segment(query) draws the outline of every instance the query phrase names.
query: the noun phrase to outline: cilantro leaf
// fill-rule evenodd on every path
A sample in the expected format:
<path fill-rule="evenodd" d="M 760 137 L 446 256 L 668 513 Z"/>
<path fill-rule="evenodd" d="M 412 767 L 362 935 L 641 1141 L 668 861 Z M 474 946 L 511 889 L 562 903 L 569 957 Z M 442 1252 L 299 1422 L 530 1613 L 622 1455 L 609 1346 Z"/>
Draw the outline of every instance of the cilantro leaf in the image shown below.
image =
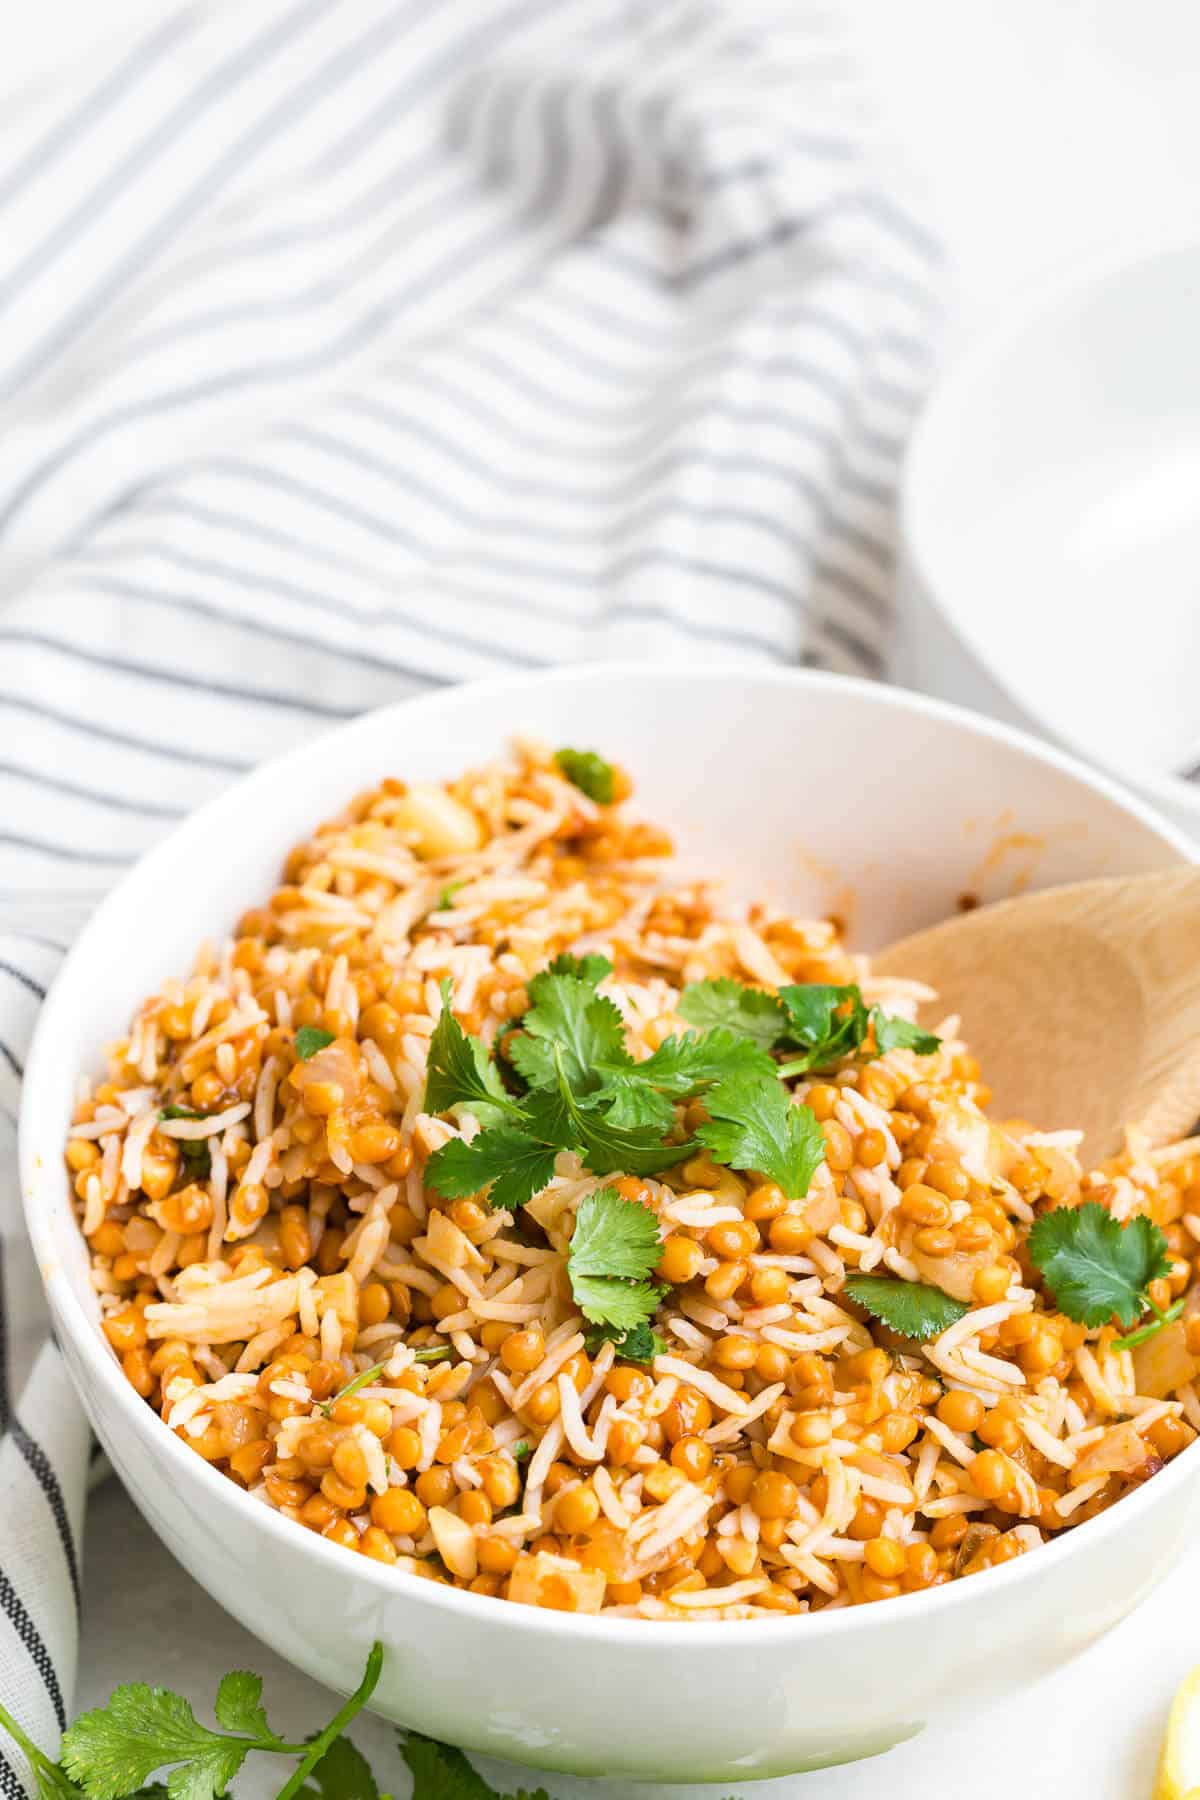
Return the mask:
<path fill-rule="evenodd" d="M 587 953 L 581 958 L 565 951 L 557 954 L 543 973 L 558 976 L 569 976 L 595 988 L 613 972 L 613 965 L 609 959 L 597 953 Z"/>
<path fill-rule="evenodd" d="M 187 1701 L 170 1690 L 137 1682 L 116 1688 L 105 1705 L 80 1716 L 62 1736 L 62 1767 L 48 1762 L 1 1707 L 0 1722 L 27 1753 L 43 1800 L 220 1800 L 251 1750 L 298 1756 L 299 1764 L 280 1790 L 276 1800 L 293 1800 L 302 1793 L 310 1800 L 378 1800 L 377 1789 L 365 1764 L 351 1746 L 335 1749 L 346 1726 L 372 1695 L 382 1669 L 383 1645 L 374 1643 L 361 1682 L 326 1726 L 301 1744 L 284 1742 L 269 1728 L 261 1698 L 262 1680 L 249 1671 L 233 1671 L 220 1682 L 214 1709 L 219 1722 L 239 1735 L 201 1726 Z M 163 1767 L 170 1770 L 166 1783 L 147 1785 L 150 1774 Z M 301 1786 L 311 1774 L 315 1787 Z"/>
<path fill-rule="evenodd" d="M 930 1055 L 940 1047 L 941 1039 L 912 1022 L 899 1016 L 886 1014 L 878 1006 L 870 1013 L 878 1053 L 882 1055 L 894 1048 L 910 1048 L 920 1055 Z"/>
<path fill-rule="evenodd" d="M 676 1098 L 687 1098 L 699 1086 L 738 1073 L 775 1074 L 775 1066 L 764 1049 L 753 1040 L 725 1026 L 716 1026 L 700 1034 L 694 1032 L 668 1037 L 650 1057 L 633 1065 L 626 1076 L 630 1081 L 650 1085 Z"/>
<path fill-rule="evenodd" d="M 379 1800 L 379 1789 L 367 1760 L 345 1735 L 335 1738 L 311 1769 L 309 1779 L 297 1791 L 296 1800 Z"/>
<path fill-rule="evenodd" d="M 567 1075 L 572 1085 L 587 1093 L 596 1086 L 595 1067 L 604 1060 L 617 1065 L 632 1063 L 624 1044 L 624 1025 L 617 1007 L 596 992 L 598 984 L 613 972 L 609 960 L 593 953 L 581 959 L 561 952 L 550 965 L 529 981 L 530 1006 L 520 1021 L 520 1033 L 508 1044 L 508 1056 L 531 1087 L 552 1087 L 556 1080 L 552 1049 L 556 1041 L 562 1046 Z"/>
<path fill-rule="evenodd" d="M 564 747 L 555 752 L 554 761 L 564 777 L 599 805 L 612 805 L 615 795 L 614 767 L 597 753 Z"/>
<path fill-rule="evenodd" d="M 462 887 L 466 885 L 465 881 L 460 880 L 448 883 L 441 890 L 433 910 L 439 912 L 449 909 L 452 904 L 454 896 Z"/>
<path fill-rule="evenodd" d="M 654 1087 L 641 1082 L 632 1077 L 608 1080 L 598 1096 L 598 1102 L 609 1125 L 625 1131 L 650 1130 L 662 1138 L 675 1128 L 676 1116 L 674 1103 Z"/>
<path fill-rule="evenodd" d="M 601 1102 L 610 1123 L 624 1127 L 655 1127 L 664 1137 L 676 1124 L 673 1101 L 685 1099 L 713 1082 L 740 1071 L 774 1075 L 775 1066 L 768 1054 L 753 1042 L 722 1026 L 699 1034 L 692 1032 L 666 1039 L 651 1056 L 636 1063 L 627 1058 L 622 1065 L 602 1065 Z"/>
<path fill-rule="evenodd" d="M 571 1276 L 574 1299 L 586 1319 L 594 1323 L 612 1326 L 624 1337 L 642 1327 L 655 1312 L 666 1290 L 655 1284 L 644 1282 L 635 1283 L 601 1276 L 576 1273 Z"/>
<path fill-rule="evenodd" d="M 824 1137 L 817 1119 L 807 1107 L 792 1104 L 786 1089 L 777 1078 L 742 1072 L 715 1085 L 704 1098 L 711 1119 L 699 1126 L 696 1135 L 718 1161 L 738 1169 L 758 1171 L 777 1183 L 789 1199 L 805 1196 L 815 1171 L 824 1160 Z"/>
<path fill-rule="evenodd" d="M 783 1065 L 787 1074 L 796 1074 L 828 1065 L 860 1049 L 866 1036 L 870 1018 L 857 985 L 800 984 L 781 989 L 779 997 L 787 1012 L 787 1025 L 783 1040 L 790 1047 L 798 1048 L 802 1054 Z"/>
<path fill-rule="evenodd" d="M 210 1116 L 208 1113 L 177 1104 L 168 1104 L 160 1109 L 159 1119 L 163 1121 L 176 1120 L 198 1120 Z"/>
<path fill-rule="evenodd" d="M 535 1091 L 528 1096 L 526 1110 L 529 1131 L 546 1143 L 578 1151 L 587 1168 L 599 1175 L 621 1172 L 633 1174 L 655 1173 L 688 1157 L 692 1147 L 686 1143 L 677 1145 L 665 1144 L 657 1127 L 642 1125 L 628 1128 L 613 1120 L 598 1106 L 581 1103 L 567 1081 L 560 1047 L 556 1042 L 553 1047 L 558 1091 Z"/>
<path fill-rule="evenodd" d="M 510 1113 L 519 1109 L 505 1089 L 499 1073 L 482 1041 L 464 1032 L 451 1010 L 451 983 L 447 980 L 442 983 L 442 1010 L 430 1040 L 426 1076 L 425 1111 L 435 1114 L 444 1113 L 457 1104 L 497 1107 Z"/>
<path fill-rule="evenodd" d="M 174 1764 L 166 1785 L 172 1800 L 212 1800 L 224 1793 L 254 1743 L 248 1738 L 229 1738 L 199 1724 L 185 1699 L 165 1688 L 134 1682 L 117 1688 L 104 1707 L 85 1713 L 69 1727 L 62 1740 L 62 1763 L 69 1776 L 80 1784 L 91 1800 L 121 1800 L 146 1783 L 158 1769 Z"/>
<path fill-rule="evenodd" d="M 911 1022 L 865 1006 L 858 986 L 809 983 L 785 986 L 775 997 L 729 978 L 692 984 L 684 989 L 678 1011 L 691 1023 L 703 1026 L 724 1026 L 766 1050 L 777 1048 L 798 1052 L 779 1067 L 779 1074 L 788 1077 L 826 1067 L 844 1058 L 862 1052 L 873 1027 L 877 1056 L 897 1047 L 913 1048 L 918 1054 L 931 1054 L 941 1041 Z"/>
<path fill-rule="evenodd" d="M 479 1133 L 470 1144 L 460 1139 L 452 1139 L 430 1156 L 426 1166 L 427 1182 L 446 1199 L 467 1198 L 487 1189 L 489 1205 L 512 1212 L 523 1205 L 552 1180 L 558 1150 L 555 1143 L 542 1141 L 518 1125 L 498 1124 Z"/>
<path fill-rule="evenodd" d="M 666 1290 L 648 1280 L 661 1255 L 661 1239 L 656 1217 L 648 1208 L 625 1198 L 611 1187 L 595 1189 L 578 1204 L 567 1264 L 574 1299 L 586 1318 L 596 1325 L 612 1327 L 623 1336 L 647 1324 Z"/>
<path fill-rule="evenodd" d="M 730 977 L 692 983 L 684 988 L 677 1009 L 686 1022 L 701 1028 L 723 1026 L 740 1036 L 748 1038 L 764 1050 L 773 1048 L 786 1027 L 787 1013 L 774 995 L 746 986 Z"/>
<path fill-rule="evenodd" d="M 687 1157 L 690 1146 L 663 1142 L 675 1125 L 674 1110 L 653 1084 L 637 1082 L 637 1068 L 624 1046 L 624 1025 L 617 1007 L 596 993 L 596 984 L 612 971 L 606 958 L 562 955 L 530 982 L 531 1005 L 506 1052 L 531 1088 L 521 1101 L 508 1094 L 483 1047 L 463 1033 L 450 1014 L 449 993 L 430 1048 L 425 1106 L 438 1111 L 465 1100 L 478 1111 L 486 1128 L 469 1144 L 452 1140 L 432 1155 L 426 1168 L 431 1185 L 446 1198 L 466 1197 L 490 1187 L 490 1204 L 511 1210 L 524 1204 L 551 1179 L 558 1150 L 575 1151 L 594 1173 L 655 1173 Z M 746 1057 L 726 1042 L 702 1051 L 695 1042 L 658 1066 L 667 1086 L 685 1081 L 687 1060 L 697 1069 L 736 1065 Z M 641 1092 L 626 1091 L 627 1079 Z"/>
<path fill-rule="evenodd" d="M 462 1751 L 409 1731 L 401 1741 L 402 1757 L 413 1778 L 412 1800 L 502 1800 L 494 1789 L 477 1774 Z"/>
<path fill-rule="evenodd" d="M 651 1363 L 656 1356 L 667 1352 L 668 1344 L 644 1322 L 622 1331 L 610 1323 L 590 1325 L 586 1335 L 586 1343 L 589 1354 L 594 1355 L 604 1342 L 614 1342 L 618 1356 L 628 1361 Z"/>
<path fill-rule="evenodd" d="M 1059 1309 L 1073 1320 L 1094 1329 L 1115 1314 L 1125 1327 L 1133 1325 L 1149 1303 L 1146 1291 L 1151 1281 L 1168 1275 L 1171 1261 L 1164 1232 L 1145 1215 L 1137 1215 L 1123 1225 L 1098 1202 L 1090 1201 L 1077 1208 L 1060 1207 L 1039 1216 L 1026 1239 L 1029 1257 L 1042 1273 Z"/>
<path fill-rule="evenodd" d="M 544 1787 L 531 1792 L 523 1789 L 510 1796 L 501 1795 L 477 1773 L 461 1750 L 408 1731 L 401 1739 L 401 1753 L 413 1779 L 411 1800 L 551 1800 Z"/>
<path fill-rule="evenodd" d="M 625 1047 L 625 1024 L 614 1002 L 597 994 L 593 976 L 600 968 L 599 980 L 612 971 L 604 958 L 595 957 L 586 973 L 582 964 L 572 971 L 553 965 L 529 981 L 530 1006 L 521 1019 L 520 1028 L 527 1035 L 513 1040 L 509 1053 L 514 1065 L 533 1087 L 553 1086 L 555 1071 L 551 1046 L 560 1047 L 567 1079 L 574 1088 L 587 1092 L 597 1084 L 597 1067 L 604 1062 L 618 1067 L 633 1062 Z"/>
<path fill-rule="evenodd" d="M 584 1197 L 578 1207 L 568 1256 L 571 1275 L 584 1274 L 643 1280 L 651 1274 L 661 1255 L 661 1238 L 657 1218 L 649 1208 L 618 1193 L 613 1187 L 601 1187 Z"/>
<path fill-rule="evenodd" d="M 304 1025 L 295 1032 L 294 1045 L 299 1060 L 308 1061 L 319 1051 L 334 1042 L 334 1033 L 312 1026 Z"/>
<path fill-rule="evenodd" d="M 214 1705 L 214 1714 L 219 1724 L 228 1731 L 238 1732 L 260 1740 L 281 1742 L 268 1724 L 262 1701 L 262 1678 L 251 1671 L 231 1671 L 220 1680 Z"/>
<path fill-rule="evenodd" d="M 519 1464 L 530 1456 L 533 1448 L 527 1439 L 521 1439 L 512 1446 L 510 1454 L 515 1462 Z"/>
<path fill-rule="evenodd" d="M 967 1304 L 954 1299 L 936 1286 L 870 1274 L 854 1274 L 847 1278 L 844 1289 L 846 1296 L 861 1305 L 899 1335 L 921 1342 L 934 1338 L 962 1318 L 970 1310 Z"/>

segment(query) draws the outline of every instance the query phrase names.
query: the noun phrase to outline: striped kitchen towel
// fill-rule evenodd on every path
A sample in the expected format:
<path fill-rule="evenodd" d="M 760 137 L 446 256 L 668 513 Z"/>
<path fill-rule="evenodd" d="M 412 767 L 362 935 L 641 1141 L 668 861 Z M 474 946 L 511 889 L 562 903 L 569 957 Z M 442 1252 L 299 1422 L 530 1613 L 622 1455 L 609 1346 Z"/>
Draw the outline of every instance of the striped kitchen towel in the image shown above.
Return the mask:
<path fill-rule="evenodd" d="M 86 1432 L 34 1299 L 38 1284 L 18 1227 L 13 1135 L 26 1042 L 63 945 L 99 892 L 178 818 L 256 762 L 370 706 L 477 674 L 596 657 L 764 659 L 880 674 L 886 668 L 896 462 L 927 374 L 936 250 L 894 192 L 838 21 L 801 0 L 356 0 L 262 0 L 158 12 L 145 32 L 35 94 L 0 102 L 0 1237 L 0 1699 L 49 1748 L 72 1704 Z M 0 1793 L 17 1796 L 28 1774 L 12 1755 L 0 1763 Z"/>

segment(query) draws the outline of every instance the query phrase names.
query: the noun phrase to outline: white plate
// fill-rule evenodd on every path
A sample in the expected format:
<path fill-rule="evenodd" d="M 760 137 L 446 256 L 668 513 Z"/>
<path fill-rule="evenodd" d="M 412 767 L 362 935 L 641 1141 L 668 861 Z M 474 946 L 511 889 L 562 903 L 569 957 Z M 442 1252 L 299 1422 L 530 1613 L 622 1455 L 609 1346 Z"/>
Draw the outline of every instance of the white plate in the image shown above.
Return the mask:
<path fill-rule="evenodd" d="M 907 571 L 900 678 L 1039 728 L 1148 792 L 1191 829 L 1200 832 L 1200 786 L 1184 779 L 1200 762 L 1200 695 L 1192 673 L 1200 664 L 1200 360 L 1193 347 L 1200 300 L 1200 242 L 1189 242 L 1093 270 L 1050 292 L 969 349 L 942 379 L 915 434 L 906 465 L 901 505 Z"/>

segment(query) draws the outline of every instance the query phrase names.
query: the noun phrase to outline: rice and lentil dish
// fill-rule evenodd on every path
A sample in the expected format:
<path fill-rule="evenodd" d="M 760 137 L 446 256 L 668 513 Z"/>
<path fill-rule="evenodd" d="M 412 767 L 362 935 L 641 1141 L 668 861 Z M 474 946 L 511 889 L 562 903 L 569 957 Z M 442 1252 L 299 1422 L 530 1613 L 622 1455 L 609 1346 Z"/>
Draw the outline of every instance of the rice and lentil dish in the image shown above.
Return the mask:
<path fill-rule="evenodd" d="M 471 1592 L 567 1610 L 677 1619 L 750 1618 L 869 1602 L 938 1585 L 1023 1554 L 1120 1499 L 1193 1441 L 1200 1426 L 1200 1319 L 1190 1316 L 1200 1258 L 1200 1158 L 1193 1143 L 1151 1153 L 1131 1131 L 1122 1156 L 1092 1172 L 1078 1162 L 1079 1134 L 988 1120 L 982 1074 L 949 1019 L 931 1037 L 903 1024 L 930 995 L 912 983 L 876 983 L 830 921 L 800 920 L 764 903 L 734 904 L 713 883 L 672 880 L 664 832 L 627 815 L 628 778 L 601 761 L 521 743 L 509 757 L 440 787 L 386 779 L 291 852 L 278 890 L 138 1011 L 100 1083 L 84 1083 L 66 1152 L 108 1340 L 132 1386 L 190 1448 L 269 1507 L 352 1552 Z M 506 1211 L 485 1188 L 446 1198 L 427 1167 L 445 1146 L 466 1160 L 520 1119 L 531 1059 L 538 976 L 558 956 L 562 996 L 623 1039 L 617 1074 L 687 1034 L 692 984 L 748 1010 L 811 984 L 860 996 L 858 1035 L 836 1037 L 852 1006 L 832 1002 L 827 1067 L 767 1074 L 784 1098 L 782 1130 L 805 1127 L 808 1163 L 790 1191 L 710 1132 L 717 1089 L 636 1088 L 659 1121 L 660 1167 L 649 1173 L 551 1143 L 528 1203 Z M 1091 1202 L 1121 1223 L 1145 1214 L 1166 1236 L 1131 1348 L 1115 1322 L 1088 1325 L 1058 1309 L 1026 1242 L 1039 1217 Z M 619 1255 L 590 1285 L 571 1235 L 590 1205 L 589 1246 L 603 1208 L 633 1220 L 653 1276 Z M 865 1274 L 945 1305 L 917 1342 L 849 1293 Z M 466 1100 L 428 1110 L 427 1063 L 435 1040 L 466 1051 Z M 614 1284 L 646 1322 L 602 1321 Z M 618 1145 L 645 1139 L 634 1108 Z"/>

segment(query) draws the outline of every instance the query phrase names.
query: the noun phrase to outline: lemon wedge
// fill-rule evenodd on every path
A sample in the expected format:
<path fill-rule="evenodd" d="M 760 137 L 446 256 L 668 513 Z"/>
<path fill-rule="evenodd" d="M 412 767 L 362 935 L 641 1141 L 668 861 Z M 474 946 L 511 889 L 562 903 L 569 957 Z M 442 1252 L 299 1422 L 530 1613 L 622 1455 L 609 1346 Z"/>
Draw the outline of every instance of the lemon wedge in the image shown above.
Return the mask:
<path fill-rule="evenodd" d="M 1200 1666 L 1196 1666 L 1185 1678 L 1175 1693 L 1171 1706 L 1152 1800 L 1200 1800 Z"/>

